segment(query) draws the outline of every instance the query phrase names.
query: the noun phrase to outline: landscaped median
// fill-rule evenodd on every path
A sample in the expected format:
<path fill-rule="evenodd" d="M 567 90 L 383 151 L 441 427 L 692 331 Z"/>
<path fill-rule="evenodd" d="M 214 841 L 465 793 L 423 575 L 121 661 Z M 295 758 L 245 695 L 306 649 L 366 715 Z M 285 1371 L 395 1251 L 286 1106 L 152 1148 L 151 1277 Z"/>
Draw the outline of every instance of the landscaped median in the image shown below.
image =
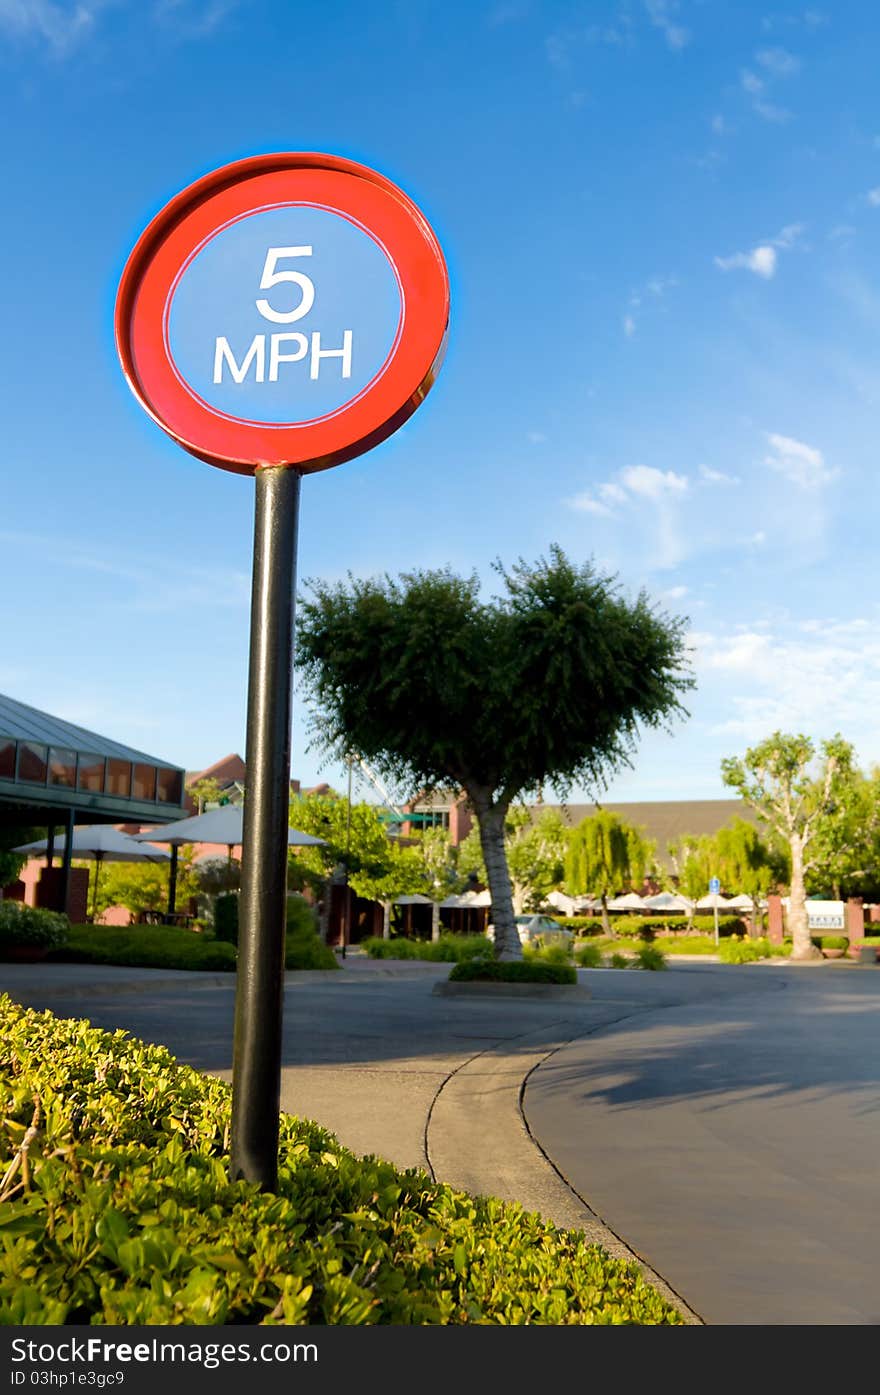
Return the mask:
<path fill-rule="evenodd" d="M 546 1324 L 675 1324 L 683 1320 L 630 1263 L 613 1259 L 578 1233 L 562 1231 L 513 1204 L 472 1196 L 372 1157 L 358 1159 L 314 1122 L 282 1116 L 278 1192 L 269 1194 L 228 1178 L 230 1087 L 177 1064 L 166 1049 L 23 1008 L 0 997 L 0 1087 L 3 1093 L 0 1156 L 0 1319 L 5 1324 Z"/>

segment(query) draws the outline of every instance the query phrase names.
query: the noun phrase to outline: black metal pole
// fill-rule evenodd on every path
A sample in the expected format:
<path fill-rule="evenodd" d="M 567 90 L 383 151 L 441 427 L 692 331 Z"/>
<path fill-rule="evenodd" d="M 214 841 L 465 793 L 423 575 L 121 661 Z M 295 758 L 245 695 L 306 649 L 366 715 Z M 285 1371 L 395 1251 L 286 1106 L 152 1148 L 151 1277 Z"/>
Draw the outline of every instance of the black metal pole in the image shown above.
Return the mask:
<path fill-rule="evenodd" d="M 174 842 L 171 846 L 171 859 L 169 867 L 169 884 L 168 905 L 167 910 L 169 917 L 173 917 L 176 907 L 176 896 L 178 865 L 179 845 Z"/>
<path fill-rule="evenodd" d="M 256 1182 L 265 1190 L 273 1190 L 277 1179 L 289 803 L 294 597 L 300 476 L 294 469 L 270 467 L 257 470 L 255 482 L 255 523 L 246 744 L 247 790 L 244 808 L 237 981 L 233 1061 L 231 1176 Z"/>
<path fill-rule="evenodd" d="M 64 848 L 62 854 L 62 868 L 60 900 L 61 904 L 60 908 L 64 913 L 69 914 L 70 879 L 72 855 L 72 846 L 74 831 L 75 810 L 71 808 L 67 813 Z"/>

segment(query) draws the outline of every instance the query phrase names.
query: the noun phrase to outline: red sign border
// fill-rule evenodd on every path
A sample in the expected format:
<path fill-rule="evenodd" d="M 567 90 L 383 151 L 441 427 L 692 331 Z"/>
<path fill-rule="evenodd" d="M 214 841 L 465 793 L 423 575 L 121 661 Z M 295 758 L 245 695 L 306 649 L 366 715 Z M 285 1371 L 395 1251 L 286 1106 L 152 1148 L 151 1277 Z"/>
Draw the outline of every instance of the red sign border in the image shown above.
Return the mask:
<path fill-rule="evenodd" d="M 128 383 L 139 402 L 160 427 L 190 453 L 220 468 L 248 475 L 265 466 L 287 465 L 306 473 L 326 469 L 365 452 L 394 432 L 418 407 L 435 380 L 444 355 L 448 332 L 449 284 L 445 260 L 434 233 L 418 208 L 393 182 L 372 169 L 337 156 L 307 152 L 290 152 L 250 157 L 208 173 L 171 200 L 146 228 L 128 259 L 120 282 L 115 311 L 116 346 Z M 199 245 L 226 223 L 269 205 L 318 202 L 361 224 L 387 254 L 402 290 L 403 310 L 398 337 L 385 365 L 358 397 L 329 416 L 294 425 L 256 423 L 227 416 L 206 404 L 181 379 L 168 350 L 163 328 L 169 297 L 182 269 Z M 289 175 L 293 169 L 300 174 L 294 191 Z"/>

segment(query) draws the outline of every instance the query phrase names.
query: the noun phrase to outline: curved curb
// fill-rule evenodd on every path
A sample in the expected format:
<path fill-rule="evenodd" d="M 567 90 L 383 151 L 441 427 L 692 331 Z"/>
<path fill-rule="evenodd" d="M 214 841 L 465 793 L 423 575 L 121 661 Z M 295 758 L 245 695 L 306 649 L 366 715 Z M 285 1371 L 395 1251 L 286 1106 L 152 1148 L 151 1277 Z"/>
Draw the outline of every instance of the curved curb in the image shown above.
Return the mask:
<path fill-rule="evenodd" d="M 564 1033 L 568 1023 L 557 1022 L 472 1056 L 445 1079 L 434 1097 L 426 1122 L 425 1149 L 432 1174 L 438 1179 L 475 1194 L 489 1195 L 518 1204 L 564 1230 L 579 1230 L 590 1244 L 598 1244 L 611 1256 L 636 1264 L 648 1282 L 680 1313 L 687 1325 L 703 1325 L 702 1319 L 621 1239 L 592 1210 L 558 1170 L 530 1132 L 521 1104 L 528 1076 L 561 1046 L 581 1035 Z"/>

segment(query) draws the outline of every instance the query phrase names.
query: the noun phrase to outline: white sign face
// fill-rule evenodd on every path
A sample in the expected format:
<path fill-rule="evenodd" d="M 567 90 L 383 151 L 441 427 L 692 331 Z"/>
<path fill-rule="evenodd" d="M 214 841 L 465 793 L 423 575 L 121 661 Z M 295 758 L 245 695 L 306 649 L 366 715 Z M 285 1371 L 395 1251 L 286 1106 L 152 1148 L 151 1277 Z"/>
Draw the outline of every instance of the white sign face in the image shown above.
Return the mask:
<path fill-rule="evenodd" d="M 807 900 L 806 904 L 808 927 L 811 931 L 845 931 L 845 907 L 843 901 L 821 900 Z"/>

